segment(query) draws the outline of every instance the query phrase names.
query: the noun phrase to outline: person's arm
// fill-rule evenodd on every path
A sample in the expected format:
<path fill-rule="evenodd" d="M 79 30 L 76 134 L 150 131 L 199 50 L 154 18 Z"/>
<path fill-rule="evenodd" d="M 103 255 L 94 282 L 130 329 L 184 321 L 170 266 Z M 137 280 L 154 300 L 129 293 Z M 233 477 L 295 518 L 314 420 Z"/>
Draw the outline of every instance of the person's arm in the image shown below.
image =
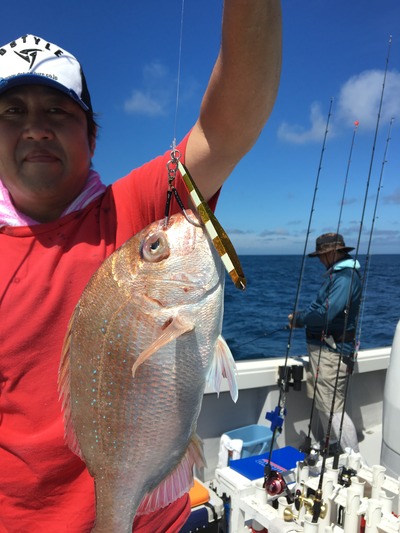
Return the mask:
<path fill-rule="evenodd" d="M 240 159 L 251 149 L 258 137 L 272 110 L 278 90 L 281 64 L 281 9 L 279 0 L 225 0 L 224 7 L 221 48 L 202 102 L 199 117 L 190 134 L 187 147 L 185 162 L 196 183 L 206 200 L 210 199 L 219 189 Z"/>
<path fill-rule="evenodd" d="M 335 318 L 346 308 L 350 287 L 350 278 L 346 275 L 335 275 L 332 281 L 327 281 L 323 288 L 319 292 L 317 298 L 303 311 L 296 313 L 295 319 L 291 321 L 294 327 L 314 327 L 325 328 L 330 325 Z"/>

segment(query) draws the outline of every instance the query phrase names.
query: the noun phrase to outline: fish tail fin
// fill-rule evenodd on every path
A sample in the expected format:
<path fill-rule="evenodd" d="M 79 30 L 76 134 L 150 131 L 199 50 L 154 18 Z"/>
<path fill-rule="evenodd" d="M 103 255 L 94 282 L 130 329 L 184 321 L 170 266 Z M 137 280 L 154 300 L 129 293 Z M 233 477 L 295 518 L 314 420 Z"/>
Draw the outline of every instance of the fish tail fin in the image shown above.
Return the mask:
<path fill-rule="evenodd" d="M 236 364 L 229 348 L 226 342 L 220 334 L 217 340 L 213 361 L 207 379 L 208 384 L 219 394 L 222 380 L 224 376 L 228 381 L 230 393 L 233 401 L 236 402 L 238 398 L 238 390 L 236 378 Z"/>
<path fill-rule="evenodd" d="M 207 466 L 203 451 L 203 445 L 201 440 L 195 433 L 192 437 L 186 452 L 178 466 L 151 492 L 146 495 L 142 501 L 137 511 L 137 515 L 147 514 L 168 505 L 188 492 L 193 485 L 193 468 L 195 464 L 199 468 Z"/>
<path fill-rule="evenodd" d="M 75 313 L 71 317 L 67 330 L 67 333 L 64 340 L 60 362 L 58 376 L 58 385 L 59 397 L 64 418 L 64 435 L 66 443 L 71 450 L 82 459 L 82 455 L 76 436 L 72 421 L 70 385 L 70 353 L 71 331 L 73 321 Z"/>

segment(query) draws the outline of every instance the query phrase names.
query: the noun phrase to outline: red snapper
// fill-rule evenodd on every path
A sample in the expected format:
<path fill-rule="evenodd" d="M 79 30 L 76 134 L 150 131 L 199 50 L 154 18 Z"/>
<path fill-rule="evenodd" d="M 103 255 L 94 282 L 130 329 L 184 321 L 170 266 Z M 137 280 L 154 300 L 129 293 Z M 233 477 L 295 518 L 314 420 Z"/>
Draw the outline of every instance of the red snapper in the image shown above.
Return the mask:
<path fill-rule="evenodd" d="M 162 508 L 188 491 L 193 481 L 193 464 L 204 465 L 201 443 L 195 432 L 207 379 L 218 392 L 223 375 L 228 379 L 233 399 L 237 398 L 234 363 L 230 350 L 221 336 L 225 271 L 218 255 L 203 229 L 188 222 L 182 214 L 171 216 L 166 228 L 163 221 L 155 222 L 133 237 L 106 259 L 87 285 L 71 319 L 60 366 L 59 385 L 62 397 L 68 445 L 84 460 L 95 482 L 96 510 L 95 532 L 131 533 L 134 516 L 159 509 L 162 522 Z"/>

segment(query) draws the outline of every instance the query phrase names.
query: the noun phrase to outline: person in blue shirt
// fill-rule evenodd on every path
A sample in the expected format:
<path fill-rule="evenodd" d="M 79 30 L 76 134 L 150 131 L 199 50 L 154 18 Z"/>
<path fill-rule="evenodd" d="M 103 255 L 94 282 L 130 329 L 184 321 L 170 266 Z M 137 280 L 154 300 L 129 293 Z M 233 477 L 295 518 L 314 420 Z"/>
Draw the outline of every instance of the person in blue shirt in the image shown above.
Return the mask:
<path fill-rule="evenodd" d="M 309 254 L 309 257 L 318 257 L 326 269 L 325 279 L 313 301 L 303 310 L 289 316 L 290 327 L 305 328 L 307 347 L 309 358 L 309 370 L 307 374 L 307 392 L 310 399 L 315 395 L 315 406 L 319 413 L 322 424 L 326 433 L 331 410 L 333 406 L 333 414 L 331 432 L 331 442 L 337 441 L 342 449 L 352 448 L 355 452 L 359 451 L 357 433 L 353 422 L 346 412 L 344 412 L 341 436 L 340 431 L 342 415 L 345 403 L 346 383 L 347 373 L 353 370 L 357 320 L 361 298 L 360 264 L 348 253 L 355 248 L 346 246 L 342 235 L 335 233 L 327 233 L 316 238 L 316 250 Z"/>

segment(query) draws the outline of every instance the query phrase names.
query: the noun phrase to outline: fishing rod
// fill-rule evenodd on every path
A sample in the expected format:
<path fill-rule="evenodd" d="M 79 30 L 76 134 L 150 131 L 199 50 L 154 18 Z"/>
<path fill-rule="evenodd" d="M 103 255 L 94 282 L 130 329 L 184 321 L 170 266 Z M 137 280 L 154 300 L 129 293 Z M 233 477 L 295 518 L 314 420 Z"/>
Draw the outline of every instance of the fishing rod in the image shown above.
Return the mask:
<path fill-rule="evenodd" d="M 282 431 L 283 422 L 286 415 L 286 394 L 289 375 L 288 360 L 291 347 L 291 341 L 294 327 L 289 327 L 289 333 L 286 351 L 284 369 L 278 382 L 279 388 L 279 396 L 278 403 L 274 411 L 266 413 L 266 417 L 271 423 L 272 436 L 270 446 L 268 460 L 264 472 L 264 486 L 267 491 L 271 491 L 276 487 L 275 478 L 276 476 L 271 466 L 271 458 L 277 433 Z M 310 212 L 300 271 L 296 292 L 292 316 L 294 320 L 297 311 L 301 288 L 304 275 L 306 252 L 311 231 L 311 226 L 319 183 L 329 126 L 332 113 L 333 101 L 331 97 L 329 108 L 321 151 Z"/>
<path fill-rule="evenodd" d="M 388 49 L 385 67 L 382 87 L 379 106 L 374 136 L 369 167 L 366 187 L 363 206 L 359 232 L 358 235 L 357 245 L 356 249 L 358 254 L 360 244 L 362 231 L 368 197 L 369 188 L 370 184 L 375 154 L 376 146 L 380 123 L 381 113 L 383 103 L 389 60 L 390 53 L 392 40 L 392 36 L 389 37 Z"/>
<path fill-rule="evenodd" d="M 318 487 L 315 493 L 314 498 L 312 512 L 312 521 L 317 522 L 319 517 L 323 515 L 325 507 L 323 500 L 323 494 L 322 490 L 324 473 L 326 468 L 326 460 L 328 456 L 330 441 L 330 437 L 332 428 L 338 383 L 342 358 L 340 354 L 337 363 L 337 369 L 335 375 L 335 380 L 327 427 L 322 454 L 323 462 L 322 460 L 321 472 Z M 331 285 L 327 287 L 326 314 L 325 327 L 321 334 L 321 339 L 319 352 L 314 373 L 314 388 L 308 430 L 308 434 L 306 438 L 305 445 L 306 450 L 311 453 L 311 428 L 316 402 L 316 398 L 323 345 L 323 341 L 327 342 L 328 337 L 326 336 L 329 331 L 329 295 L 334 280 L 331 276 Z M 350 170 L 356 135 L 358 130 L 359 122 L 355 121 L 350 147 L 342 194 L 336 233 L 339 235 Z M 333 257 L 333 265 L 336 261 L 336 256 L 337 252 L 336 248 Z"/>
<path fill-rule="evenodd" d="M 342 337 L 344 340 L 350 314 L 350 310 L 354 279 L 356 268 L 357 259 L 359 252 L 362 231 L 371 177 L 377 137 L 379 128 L 380 117 L 383 100 L 387 70 L 389 53 L 388 51 L 381 95 L 373 145 L 372 147 L 371 158 L 365 193 L 355 256 L 344 315 L 345 316 Z M 330 439 L 330 434 L 332 429 L 336 396 L 341 363 L 344 359 L 344 341 L 341 347 L 338 362 L 334 391 L 325 439 L 320 477 L 319 481 L 318 490 L 322 490 Z M 349 382 L 354 366 L 357 355 L 356 339 L 354 337 L 354 351 L 350 356 L 346 356 L 346 360 L 347 368 L 342 411 L 336 452 L 334 455 L 333 468 L 337 469 L 339 460 L 340 450 L 340 445 L 342 437 L 346 405 L 349 387 Z M 355 332 L 357 329 L 357 324 L 360 308 L 360 304 L 357 310 Z M 360 300 L 362 295 L 364 287 L 362 282 L 360 293 Z M 316 521 L 319 517 L 313 516 L 313 521 Z M 389 47 L 390 50 L 390 40 Z"/>
<path fill-rule="evenodd" d="M 384 171 L 385 165 L 388 161 L 387 160 L 387 156 L 389 145 L 391 138 L 391 132 L 394 120 L 396 120 L 392 117 L 389 124 L 388 135 L 386 140 L 385 149 L 381 166 L 381 170 L 378 185 L 371 226 L 366 254 L 366 263 L 362 285 L 365 290 L 361 292 L 365 294 L 361 301 L 360 312 L 360 319 L 357 325 L 359 329 L 358 328 L 357 338 L 360 339 L 361 337 L 361 328 L 364 310 L 365 299 L 365 295 L 369 273 L 370 259 L 370 252 L 372 243 L 372 239 L 375 225 L 375 222 L 377 218 L 377 209 L 379 201 L 380 193 L 382 186 L 382 182 Z"/>
<path fill-rule="evenodd" d="M 359 121 L 355 121 L 350 146 L 344 182 L 337 227 L 336 232 L 338 235 L 340 232 L 341 222 L 346 194 L 349 177 L 353 151 L 354 150 L 355 140 L 359 125 Z M 322 343 L 321 343 L 318 360 L 317 361 L 313 390 L 313 394 L 308 427 L 308 433 L 303 446 L 304 451 L 310 452 L 311 446 L 311 429 L 314 416 L 317 389 L 322 348 Z M 328 331 L 329 316 L 327 313 L 325 327 L 325 331 Z M 335 262 L 336 249 L 335 249 L 334 262 Z"/>
<path fill-rule="evenodd" d="M 387 163 L 387 157 L 388 149 L 391 138 L 391 131 L 394 120 L 393 116 L 390 121 L 381 168 L 374 208 L 366 255 L 364 275 L 361 284 L 361 298 L 359 310 L 356 319 L 355 354 L 357 354 L 359 345 L 359 340 L 361 337 L 361 323 L 364 310 L 366 286 L 369 274 L 369 264 L 372 239 L 376 217 L 377 210 L 379 201 L 380 191 L 382 187 L 382 182 L 385 164 Z M 345 403 L 347 398 L 353 367 L 354 367 L 355 359 L 354 359 L 346 376 L 345 389 Z M 345 413 L 345 404 L 344 404 L 340 423 L 338 443 L 341 440 Z M 338 457 L 339 453 L 338 449 L 334 459 L 334 468 L 338 463 Z"/>
<path fill-rule="evenodd" d="M 394 119 L 390 121 L 389 129 L 381 170 L 373 218 L 370 233 L 363 277 L 361 283 L 361 299 L 355 322 L 355 331 L 354 348 L 352 357 L 347 366 L 347 370 L 344 401 L 340 426 L 339 430 L 338 447 L 334 460 L 334 466 L 337 466 L 339 457 L 339 448 L 342 435 L 348 389 L 350 379 L 357 357 L 360 338 L 357 333 L 360 316 L 360 312 L 363 307 L 364 294 L 366 286 L 366 280 L 368 276 L 368 272 L 370 251 L 379 196 L 383 174 L 391 133 L 392 124 Z M 374 136 L 368 173 L 365 193 L 356 249 L 355 260 L 358 257 L 362 232 L 366 209 L 371 178 L 380 123 L 381 113 L 383 104 L 390 54 L 392 41 L 392 37 L 390 34 L 389 39 L 382 86 Z M 343 334 L 345 333 L 347 327 L 348 317 L 348 313 L 346 313 Z M 352 284 L 355 269 L 353 269 L 351 282 Z"/>
<path fill-rule="evenodd" d="M 339 234 L 340 232 L 341 222 L 343 210 L 346 194 L 351 163 L 352 159 L 352 155 L 354 147 L 356 135 L 358 130 L 359 122 L 357 119 L 354 123 L 353 133 L 350 148 L 347 167 L 346 172 L 342 196 L 338 221 L 337 229 L 336 233 Z"/>
<path fill-rule="evenodd" d="M 387 162 L 387 156 L 389 145 L 391 138 L 391 134 L 394 118 L 392 117 L 389 124 L 389 129 L 384 152 L 379 179 L 374 209 L 366 254 L 364 274 L 361 284 L 361 295 L 360 310 L 356 319 L 356 339 L 361 339 L 361 324 L 364 311 L 365 297 L 368 275 L 369 277 L 369 262 L 372 239 L 375 224 L 380 192 L 382 188 L 382 182 L 385 165 Z M 350 386 L 350 380 L 351 372 L 347 373 L 345 387 L 345 400 L 347 397 Z M 340 423 L 339 436 L 339 444 L 341 439 L 343 429 L 345 406 L 343 406 L 342 415 Z M 338 450 L 334 459 L 334 467 L 337 467 L 338 459 Z M 355 341 L 356 350 L 358 350 L 359 341 Z M 360 328 L 357 330 L 358 323 Z"/>
<path fill-rule="evenodd" d="M 321 470 L 318 486 L 315 496 L 315 503 L 313 510 L 312 521 L 317 522 L 321 513 L 322 505 L 322 489 L 323 485 L 331 433 L 335 411 L 335 405 L 341 363 L 343 359 L 343 355 L 344 343 L 342 343 L 338 360 L 334 389 L 323 451 Z M 344 315 L 343 341 L 345 342 L 345 333 L 347 329 L 350 311 L 351 300 L 353 289 L 354 278 L 356 271 L 356 263 L 359 251 L 361 237 L 369 188 L 376 143 L 377 136 L 379 128 L 380 115 L 382 106 L 388 62 L 389 53 L 388 53 L 383 84 L 373 145 L 372 150 L 370 166 L 366 187 L 365 196 L 361 219 L 354 263 Z M 337 450 L 334 459 L 333 467 L 337 469 L 339 457 L 339 450 L 342 434 L 348 388 L 348 381 L 355 362 L 348 362 L 347 367 L 345 392 L 343 402 L 342 415 L 340 425 Z M 357 315 L 360 313 L 358 308 Z"/>

